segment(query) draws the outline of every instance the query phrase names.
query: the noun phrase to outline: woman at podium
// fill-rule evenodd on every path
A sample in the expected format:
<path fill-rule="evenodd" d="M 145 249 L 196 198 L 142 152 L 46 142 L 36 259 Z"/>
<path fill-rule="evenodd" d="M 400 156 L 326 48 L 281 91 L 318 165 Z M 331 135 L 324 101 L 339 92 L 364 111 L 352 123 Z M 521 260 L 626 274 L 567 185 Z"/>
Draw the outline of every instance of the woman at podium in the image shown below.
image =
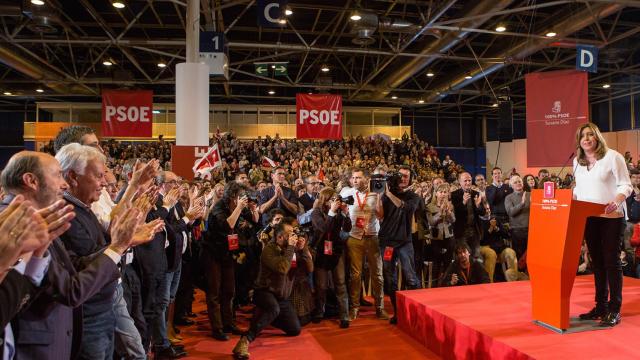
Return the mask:
<path fill-rule="evenodd" d="M 625 228 L 626 198 L 633 192 L 628 170 L 623 156 L 614 150 L 608 148 L 604 139 L 596 124 L 587 123 L 580 126 L 576 133 L 576 145 L 577 155 L 573 160 L 576 185 L 573 193 L 576 200 L 603 204 L 604 210 L 601 216 L 586 218 L 585 237 L 589 253 L 591 257 L 595 281 L 595 306 L 590 312 L 579 315 L 582 320 L 600 320 L 600 326 L 615 326 L 621 321 L 620 312 L 622 300 L 622 291 L 623 273 L 619 255 L 621 250 Z"/>

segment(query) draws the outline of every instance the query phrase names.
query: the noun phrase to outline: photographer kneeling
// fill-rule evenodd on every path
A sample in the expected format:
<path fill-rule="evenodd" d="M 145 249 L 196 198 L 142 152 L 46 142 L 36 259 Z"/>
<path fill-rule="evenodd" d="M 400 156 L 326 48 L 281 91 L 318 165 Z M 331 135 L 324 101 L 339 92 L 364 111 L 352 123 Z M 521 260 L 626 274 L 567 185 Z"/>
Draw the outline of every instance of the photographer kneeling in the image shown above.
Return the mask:
<path fill-rule="evenodd" d="M 312 246 L 316 252 L 316 264 L 315 268 L 316 278 L 316 308 L 314 316 L 314 322 L 318 322 L 324 317 L 329 271 L 332 275 L 335 291 L 339 306 L 340 328 L 349 328 L 348 301 L 345 279 L 345 266 L 346 240 L 341 237 L 341 231 L 348 233 L 351 229 L 351 221 L 348 215 L 347 205 L 342 203 L 342 199 L 335 192 L 333 188 L 328 187 L 321 190 L 317 201 L 314 205 L 314 209 L 312 213 L 312 222 L 314 233 L 314 242 Z"/>
<path fill-rule="evenodd" d="M 284 331 L 287 336 L 298 336 L 301 330 L 300 322 L 289 300 L 294 280 L 295 274 L 292 263 L 298 259 L 302 259 L 306 262 L 311 261 L 309 252 L 296 249 L 304 249 L 304 245 L 298 241 L 298 237 L 293 230 L 293 218 L 284 218 L 282 222 L 274 226 L 274 241 L 269 242 L 264 248 L 260 260 L 260 270 L 256 284 L 254 295 L 255 310 L 248 333 L 241 337 L 233 350 L 234 358 L 249 359 L 248 346 L 266 326 L 271 325 Z"/>

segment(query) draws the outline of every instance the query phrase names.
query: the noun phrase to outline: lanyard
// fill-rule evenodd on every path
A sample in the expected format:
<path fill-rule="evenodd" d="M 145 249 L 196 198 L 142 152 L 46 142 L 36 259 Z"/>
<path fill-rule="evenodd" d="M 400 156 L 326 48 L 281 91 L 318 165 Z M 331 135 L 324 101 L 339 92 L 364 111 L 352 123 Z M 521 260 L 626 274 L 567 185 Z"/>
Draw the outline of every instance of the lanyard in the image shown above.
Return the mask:
<path fill-rule="evenodd" d="M 465 284 L 469 284 L 468 280 L 469 278 L 470 267 L 466 269 L 466 275 L 464 270 L 460 272 L 465 282 Z"/>
<path fill-rule="evenodd" d="M 355 193 L 357 201 L 361 211 L 364 211 L 364 207 L 366 206 L 366 199 L 369 193 L 368 191 L 366 192 L 364 197 L 362 201 L 361 201 L 357 191 Z"/>

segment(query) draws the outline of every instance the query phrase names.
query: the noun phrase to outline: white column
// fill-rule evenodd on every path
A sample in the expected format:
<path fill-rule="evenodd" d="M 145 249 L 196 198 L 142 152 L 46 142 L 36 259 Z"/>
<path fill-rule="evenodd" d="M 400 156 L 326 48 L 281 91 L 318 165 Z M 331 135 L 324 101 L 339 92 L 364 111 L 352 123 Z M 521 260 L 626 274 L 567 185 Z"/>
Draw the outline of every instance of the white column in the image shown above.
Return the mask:
<path fill-rule="evenodd" d="M 183 146 L 208 146 L 209 140 L 209 69 L 207 65 L 198 62 L 198 48 L 200 25 L 199 14 L 200 0 L 187 0 L 186 45 L 186 63 L 177 64 L 176 69 L 176 145 Z"/>

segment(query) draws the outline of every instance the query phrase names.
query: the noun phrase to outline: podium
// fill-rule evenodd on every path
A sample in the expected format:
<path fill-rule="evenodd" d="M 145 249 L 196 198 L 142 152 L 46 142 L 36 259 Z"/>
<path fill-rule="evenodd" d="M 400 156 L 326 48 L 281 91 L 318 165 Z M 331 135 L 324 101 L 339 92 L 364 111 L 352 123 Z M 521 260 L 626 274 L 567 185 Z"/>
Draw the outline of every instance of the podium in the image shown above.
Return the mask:
<path fill-rule="evenodd" d="M 527 254 L 527 262 L 532 288 L 532 314 L 535 323 L 561 333 L 569 328 L 569 301 L 578 266 L 581 246 L 587 217 L 601 215 L 604 211 L 605 205 L 573 200 L 571 189 L 549 189 L 547 186 L 545 190 L 533 190 L 531 196 L 530 218 Z"/>

